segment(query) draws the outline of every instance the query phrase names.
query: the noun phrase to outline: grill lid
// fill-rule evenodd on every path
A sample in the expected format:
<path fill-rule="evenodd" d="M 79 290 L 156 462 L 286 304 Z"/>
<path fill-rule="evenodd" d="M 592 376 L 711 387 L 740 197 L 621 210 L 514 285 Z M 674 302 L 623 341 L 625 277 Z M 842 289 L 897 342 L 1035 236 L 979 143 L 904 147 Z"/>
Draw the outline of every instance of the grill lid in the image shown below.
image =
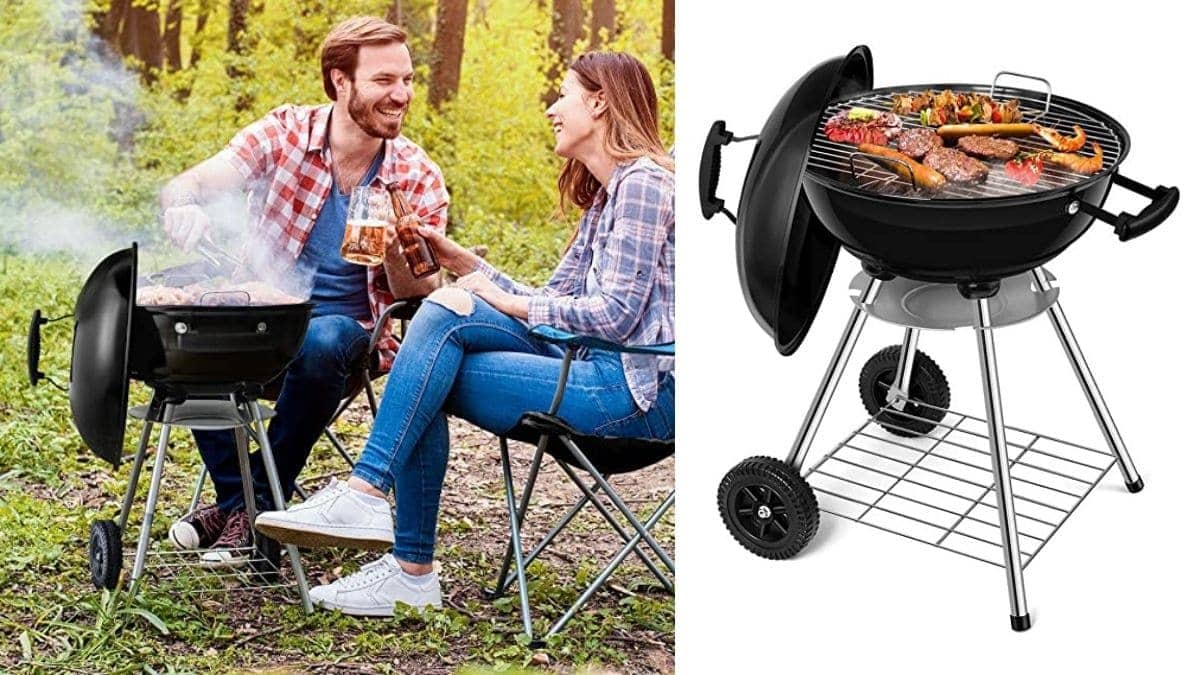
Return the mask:
<path fill-rule="evenodd" d="M 804 339 L 821 303 L 840 249 L 835 239 L 814 219 L 801 187 L 815 128 L 829 102 L 873 88 L 873 66 L 869 47 L 858 45 L 846 56 L 825 61 L 797 80 L 778 102 L 759 134 L 743 185 L 738 207 L 737 261 L 743 293 L 755 319 L 775 340 L 777 350 L 786 356 L 794 352 Z"/>
<path fill-rule="evenodd" d="M 98 264 L 85 282 L 75 305 L 75 323 L 71 362 L 69 396 L 74 423 L 84 441 L 95 454 L 115 466 L 119 466 L 124 440 L 129 385 L 128 370 L 132 312 L 136 290 L 137 249 L 134 243 L 130 248 L 115 252 Z"/>

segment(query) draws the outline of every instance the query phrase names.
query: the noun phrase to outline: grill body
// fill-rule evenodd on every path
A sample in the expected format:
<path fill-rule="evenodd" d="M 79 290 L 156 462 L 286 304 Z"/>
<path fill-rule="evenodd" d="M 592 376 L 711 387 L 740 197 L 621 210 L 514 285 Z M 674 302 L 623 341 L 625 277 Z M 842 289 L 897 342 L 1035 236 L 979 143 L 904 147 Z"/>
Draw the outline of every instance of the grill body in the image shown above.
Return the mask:
<path fill-rule="evenodd" d="M 1083 125 L 1091 142 L 1099 142 L 1105 151 L 1104 170 L 1088 177 L 1049 167 L 1037 186 L 1027 187 L 1005 177 L 1001 162 L 989 162 L 989 180 L 980 186 L 952 185 L 936 195 L 912 191 L 901 177 L 868 161 L 856 158 L 853 172 L 849 163 L 855 146 L 828 142 L 819 124 L 803 185 L 809 206 L 826 229 L 850 252 L 878 271 L 919 280 L 947 283 L 984 283 L 1026 272 L 1051 260 L 1086 231 L 1094 219 L 1075 203 L 1079 202 L 1099 208 L 1106 198 L 1117 166 L 1129 150 L 1128 134 L 1115 120 L 1090 106 L 1055 95 L 1041 122 L 1066 132 L 1073 123 Z M 989 87 L 979 85 L 937 84 L 900 86 L 876 90 L 829 104 L 824 117 L 854 106 L 886 110 L 892 94 L 929 89 L 988 92 Z M 996 99 L 1020 98 L 1025 110 L 1040 110 L 1047 94 L 1012 88 L 997 88 Z M 1018 138 L 1023 150 L 1047 149 L 1040 138 Z M 917 127 L 916 116 L 904 116 L 905 128 Z"/>

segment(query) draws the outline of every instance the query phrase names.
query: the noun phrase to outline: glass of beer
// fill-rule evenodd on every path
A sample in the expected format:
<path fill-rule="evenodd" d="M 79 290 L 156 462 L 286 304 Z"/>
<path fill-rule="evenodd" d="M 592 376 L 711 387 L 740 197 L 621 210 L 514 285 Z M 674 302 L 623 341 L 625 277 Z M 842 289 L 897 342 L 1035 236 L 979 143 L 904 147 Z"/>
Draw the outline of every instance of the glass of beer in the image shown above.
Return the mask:
<path fill-rule="evenodd" d="M 357 186 L 352 189 L 349 203 L 345 230 L 340 252 L 342 257 L 350 263 L 370 266 L 383 264 L 385 255 L 385 233 L 388 226 L 387 217 L 390 207 L 389 197 L 385 191 L 365 186 Z"/>

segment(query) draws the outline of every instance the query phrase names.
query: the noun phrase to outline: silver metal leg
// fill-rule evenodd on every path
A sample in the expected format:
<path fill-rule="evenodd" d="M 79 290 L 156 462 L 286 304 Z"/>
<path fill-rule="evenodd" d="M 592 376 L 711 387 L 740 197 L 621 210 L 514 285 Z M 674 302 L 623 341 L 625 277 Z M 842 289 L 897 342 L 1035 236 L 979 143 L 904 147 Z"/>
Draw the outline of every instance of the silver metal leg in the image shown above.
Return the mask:
<path fill-rule="evenodd" d="M 326 437 L 349 466 L 352 470 L 355 464 L 354 459 L 350 456 L 344 444 L 335 436 L 330 428 L 326 426 L 324 433 Z"/>
<path fill-rule="evenodd" d="M 833 358 L 818 388 L 817 392 L 789 454 L 786 461 L 799 469 L 803 463 L 825 413 L 866 320 L 866 314 L 860 305 L 856 303 L 841 339 L 836 347 Z M 862 304 L 871 304 L 877 295 L 882 282 L 872 277 L 868 282 L 861 297 Z"/>
<path fill-rule="evenodd" d="M 1011 614 L 1011 625 L 1014 630 L 1024 630 L 1030 628 L 1030 620 L 1026 603 L 1013 493 L 1010 479 L 1007 446 L 989 305 L 987 298 L 976 300 L 976 330 L 988 427 L 1001 539 L 1008 585 Z"/>
<path fill-rule="evenodd" d="M 202 495 L 204 483 L 208 475 L 207 466 L 202 463 L 195 484 L 192 497 L 189 504 L 188 513 L 194 512 L 197 508 Z"/>
<path fill-rule="evenodd" d="M 276 509 L 284 510 L 286 506 L 281 485 L 265 425 L 257 403 L 253 401 L 249 401 L 244 404 L 249 410 L 257 437 L 256 439 L 263 457 L 264 465 Z M 303 608 L 306 613 L 311 613 L 313 608 L 309 593 L 307 579 L 302 566 L 297 548 L 293 545 L 289 544 L 284 546 L 290 560 L 297 583 Z"/>
<path fill-rule="evenodd" d="M 243 493 L 244 505 L 252 525 L 256 517 L 257 503 L 253 484 L 252 473 L 249 457 L 249 443 L 247 430 L 243 427 L 237 427 L 232 430 L 235 437 L 235 445 Z M 257 539 L 257 532 L 253 535 Z"/>
<path fill-rule="evenodd" d="M 1104 436 L 1110 450 L 1116 458 L 1128 489 L 1132 492 L 1139 492 L 1144 484 L 1135 467 L 1112 417 L 1072 331 L 1059 302 L 1057 301 L 1049 307 L 1049 317 Z M 1040 267 L 1033 271 L 1035 283 L 1043 293 L 1051 289 L 1046 272 Z"/>
<path fill-rule="evenodd" d="M 911 381 L 917 350 L 917 343 L 919 335 L 919 330 L 912 328 L 906 328 L 899 358 L 899 366 L 895 380 L 889 390 L 887 397 L 887 404 L 900 410 L 904 408 L 908 400 Z"/>
<path fill-rule="evenodd" d="M 501 438 L 501 458 L 507 508 L 509 515 L 511 544 L 510 551 L 515 559 L 518 584 L 521 603 L 521 615 L 525 632 L 529 638 L 533 640 L 533 632 L 529 606 L 529 598 L 527 581 L 525 573 L 525 564 L 520 535 L 520 526 L 518 519 L 510 461 L 506 440 Z"/>
<path fill-rule="evenodd" d="M 579 609 L 604 583 L 637 545 L 643 536 L 644 532 L 654 527 L 661 518 L 673 505 L 676 493 L 672 491 L 665 501 L 660 505 L 643 526 L 638 520 L 639 532 L 629 540 L 617 555 L 559 620 L 547 632 L 547 636 L 556 634 L 575 614 Z"/>
<path fill-rule="evenodd" d="M 148 418 L 144 425 L 138 445 L 135 453 L 134 462 L 126 492 L 124 496 L 121 509 L 116 522 L 117 527 L 124 532 L 136 493 L 137 485 L 142 471 L 151 434 L 153 424 Z"/>
<path fill-rule="evenodd" d="M 156 506 L 169 440 L 171 426 L 165 423 L 160 426 L 160 435 L 142 524 L 136 553 L 134 566 L 130 581 L 131 590 L 144 570 L 150 537 L 150 533 Z M 163 420 L 170 419 L 174 406 L 168 403 L 164 409 Z"/>
<path fill-rule="evenodd" d="M 532 460 L 529 474 L 524 484 L 522 494 L 517 513 L 517 528 L 521 527 L 540 469 L 541 463 L 547 443 L 547 437 L 542 436 L 539 440 L 535 453 Z M 512 562 L 514 550 L 514 542 L 511 538 L 501 566 L 496 588 L 492 595 L 497 597 L 511 584 L 512 580 L 507 578 L 509 569 Z M 500 444 L 503 453 L 508 454 L 507 439 L 500 436 Z M 527 563 L 532 560 L 532 556 L 527 559 Z"/>

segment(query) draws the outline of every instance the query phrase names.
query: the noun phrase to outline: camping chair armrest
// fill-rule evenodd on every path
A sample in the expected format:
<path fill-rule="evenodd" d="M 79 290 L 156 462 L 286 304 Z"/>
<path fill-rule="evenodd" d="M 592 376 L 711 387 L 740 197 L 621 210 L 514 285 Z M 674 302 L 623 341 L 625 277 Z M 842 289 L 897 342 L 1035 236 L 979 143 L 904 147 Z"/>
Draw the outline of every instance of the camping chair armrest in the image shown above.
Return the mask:
<path fill-rule="evenodd" d="M 377 348 L 384 329 L 388 324 L 390 320 L 394 319 L 396 315 L 406 311 L 410 314 L 419 308 L 422 298 L 411 298 L 398 300 L 383 310 L 377 320 L 370 337 L 367 354 L 373 353 Z"/>
<path fill-rule="evenodd" d="M 577 335 L 541 323 L 530 330 L 531 337 L 548 343 L 561 345 L 566 347 L 559 378 L 554 396 L 548 414 L 555 416 L 564 396 L 569 374 L 570 366 L 579 349 L 583 347 L 620 353 L 647 354 L 659 356 L 674 356 L 674 342 L 656 345 L 638 346 L 622 345 L 591 336 Z"/>
<path fill-rule="evenodd" d="M 675 355 L 674 342 L 651 345 L 623 345 L 592 336 L 573 334 L 542 323 L 530 329 L 530 336 L 545 342 L 578 348 L 583 347 L 620 353 L 641 354 L 649 354 L 658 356 L 671 357 Z"/>

